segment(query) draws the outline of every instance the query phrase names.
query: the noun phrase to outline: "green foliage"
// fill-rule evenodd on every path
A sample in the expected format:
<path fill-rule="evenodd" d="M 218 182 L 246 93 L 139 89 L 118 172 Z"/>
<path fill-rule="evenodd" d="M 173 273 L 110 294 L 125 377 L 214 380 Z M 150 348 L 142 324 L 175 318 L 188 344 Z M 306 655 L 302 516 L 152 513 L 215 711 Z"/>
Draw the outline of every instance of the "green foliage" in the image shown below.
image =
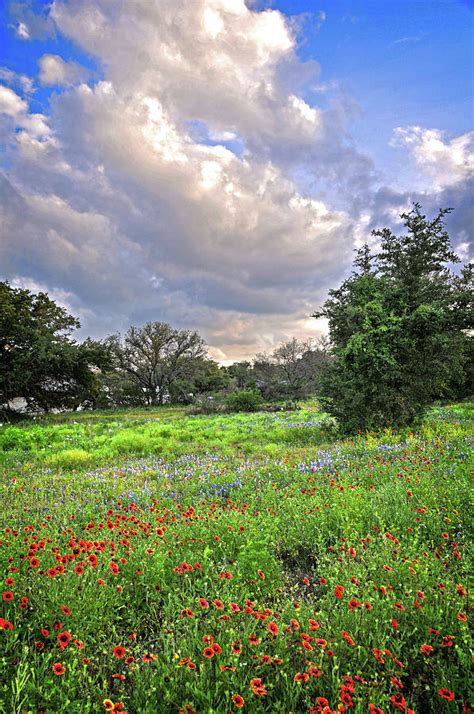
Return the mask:
<path fill-rule="evenodd" d="M 326 370 L 322 380 L 322 400 L 329 411 L 338 418 L 342 429 L 349 433 L 367 429 L 380 428 L 390 423 L 402 426 L 416 422 L 434 400 L 469 394 L 472 390 L 472 336 L 468 333 L 472 325 L 472 266 L 465 266 L 458 276 L 450 270 L 449 265 L 460 261 L 452 251 L 443 221 L 448 209 L 443 209 L 431 222 L 421 213 L 419 204 L 410 213 L 402 214 L 407 230 L 406 236 L 397 237 L 388 229 L 373 232 L 380 240 L 380 252 L 374 257 L 366 246 L 358 252 L 355 262 L 355 272 L 336 290 L 332 290 L 323 308 L 315 316 L 328 318 L 334 361 Z"/>
<path fill-rule="evenodd" d="M 79 321 L 49 298 L 46 293 L 32 294 L 27 290 L 11 288 L 8 283 L 0 282 L 0 407 L 8 415 L 10 401 L 18 397 L 26 399 L 30 410 L 49 410 L 53 408 L 76 407 L 85 400 L 94 400 L 97 393 L 96 373 L 91 367 L 103 367 L 109 364 L 109 354 L 103 344 L 89 339 L 80 345 L 69 338 L 72 331 L 80 326 Z"/>
<path fill-rule="evenodd" d="M 147 454 L 163 454 L 163 458 L 170 458 L 186 452 L 192 442 L 194 452 L 204 454 L 212 448 L 231 454 L 235 453 L 285 455 L 289 448 L 299 448 L 303 454 L 309 447 L 326 443 L 334 438 L 333 419 L 313 408 L 287 413 L 237 413 L 211 412 L 210 416 L 189 416 L 189 407 L 148 407 L 137 410 L 124 410 L 88 411 L 50 415 L 15 426 L 7 425 L 0 428 L 0 465 L 15 467 L 21 463 L 32 463 L 38 469 L 45 460 L 51 466 L 65 468 L 68 457 L 63 458 L 64 452 L 77 449 L 89 455 L 88 465 L 94 466 L 118 459 L 125 461 Z"/>
<path fill-rule="evenodd" d="M 226 400 L 226 404 L 229 411 L 242 412 L 252 412 L 257 411 L 263 405 L 263 399 L 261 393 L 256 389 L 245 389 L 229 394 Z"/>

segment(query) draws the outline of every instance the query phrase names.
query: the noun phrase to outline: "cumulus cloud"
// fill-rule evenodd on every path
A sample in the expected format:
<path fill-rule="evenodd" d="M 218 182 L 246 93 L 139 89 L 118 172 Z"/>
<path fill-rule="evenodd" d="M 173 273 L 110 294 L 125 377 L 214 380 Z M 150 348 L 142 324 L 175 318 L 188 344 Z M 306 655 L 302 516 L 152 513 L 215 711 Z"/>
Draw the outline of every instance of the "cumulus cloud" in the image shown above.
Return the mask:
<path fill-rule="evenodd" d="M 22 129 L 28 132 L 29 135 L 35 137 L 43 137 L 50 134 L 50 129 L 48 125 L 47 118 L 42 114 L 29 112 L 28 102 L 20 97 L 13 89 L 4 85 L 0 84 L 0 127 L 3 127 L 3 131 L 7 131 L 10 126 L 16 129 Z"/>
<path fill-rule="evenodd" d="M 39 77 L 40 83 L 47 86 L 58 85 L 68 86 L 80 83 L 87 78 L 87 73 L 86 69 L 77 63 L 64 61 L 60 56 L 46 53 L 38 61 L 40 70 Z"/>
<path fill-rule="evenodd" d="M 30 112 L 29 104 L 9 86 L 0 86 L 0 125 L 7 136 L 7 168 L 0 176 L 1 227 L 0 260 L 6 277 L 31 285 L 48 286 L 82 318 L 85 334 L 102 335 L 153 319 L 200 330 L 220 360 L 248 357 L 291 337 L 316 334 L 323 328 L 308 316 L 324 301 L 328 289 L 338 284 L 352 261 L 352 246 L 384 211 L 394 213 L 406 196 L 379 193 L 358 223 L 357 211 L 369 194 L 373 177 L 372 163 L 347 141 L 347 123 L 357 109 L 342 95 L 329 109 L 321 109 L 305 89 L 318 75 L 317 63 L 302 64 L 296 57 L 295 25 L 276 10 L 255 11 L 242 0 L 194 0 L 192 13 L 186 0 L 130 0 L 124 5 L 102 0 L 55 0 L 45 21 L 97 59 L 103 79 L 93 84 L 80 67 L 49 53 L 40 59 L 40 83 L 61 88 L 51 98 L 48 117 Z M 321 189 L 330 183 L 337 200 L 327 198 Z"/>
<path fill-rule="evenodd" d="M 440 189 L 455 183 L 466 180 L 474 175 L 474 132 L 465 133 L 450 140 L 445 139 L 445 132 L 438 129 L 429 129 L 415 126 L 396 127 L 391 145 L 406 147 L 420 169 L 428 174 L 434 183 L 434 187 Z"/>
<path fill-rule="evenodd" d="M 434 216 L 440 207 L 453 208 L 453 213 L 446 217 L 446 225 L 456 251 L 463 262 L 469 262 L 473 255 L 472 245 L 474 220 L 474 203 L 472 199 L 474 192 L 474 131 L 447 139 L 446 132 L 436 129 L 412 126 L 395 128 L 391 145 L 407 149 L 409 161 L 428 179 L 423 187 L 415 187 L 412 192 L 400 191 L 390 187 L 382 187 L 373 192 L 364 227 L 368 230 L 377 227 L 388 225 L 395 230 L 400 230 L 401 224 L 399 214 L 410 210 L 415 202 L 421 203 L 424 213 Z"/>

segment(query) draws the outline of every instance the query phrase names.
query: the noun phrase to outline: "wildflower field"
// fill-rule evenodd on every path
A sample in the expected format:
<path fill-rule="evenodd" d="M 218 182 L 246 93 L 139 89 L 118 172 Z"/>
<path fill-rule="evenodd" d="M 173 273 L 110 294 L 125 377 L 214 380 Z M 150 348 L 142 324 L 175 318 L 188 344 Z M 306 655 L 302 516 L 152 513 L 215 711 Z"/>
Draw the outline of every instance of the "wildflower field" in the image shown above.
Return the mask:
<path fill-rule="evenodd" d="M 473 423 L 472 404 L 434 408 L 417 432 L 388 430 L 339 441 L 332 421 L 314 406 L 294 413 L 190 416 L 177 409 L 70 414 L 0 428 L 0 563 L 2 578 L 0 633 L 0 711 L 9 714 L 59 712 L 127 712 L 131 714 L 210 712 L 295 713 L 304 712 L 468 712 L 471 656 L 469 630 L 469 486 L 472 463 L 469 438 Z"/>

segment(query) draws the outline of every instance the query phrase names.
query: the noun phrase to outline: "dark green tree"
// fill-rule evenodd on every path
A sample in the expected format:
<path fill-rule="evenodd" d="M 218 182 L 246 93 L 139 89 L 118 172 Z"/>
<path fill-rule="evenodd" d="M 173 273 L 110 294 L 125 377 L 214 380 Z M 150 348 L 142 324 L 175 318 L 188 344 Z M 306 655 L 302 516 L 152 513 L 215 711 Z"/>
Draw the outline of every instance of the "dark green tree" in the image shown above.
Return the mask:
<path fill-rule="evenodd" d="M 0 282 L 0 407 L 5 414 L 12 414 L 9 404 L 16 398 L 25 398 L 29 410 L 49 410 L 53 408 L 74 408 L 84 401 L 94 402 L 98 390 L 97 371 L 109 365 L 109 354 L 103 344 L 89 339 L 80 344 L 71 339 L 71 333 L 80 326 L 80 322 L 42 292 L 34 294 L 27 290 L 13 288 L 6 282 Z"/>
<path fill-rule="evenodd" d="M 181 377 L 172 382 L 169 389 L 170 393 L 170 399 L 172 402 L 189 404 L 197 397 L 214 394 L 226 389 L 230 382 L 230 378 L 225 369 L 221 368 L 218 363 L 213 360 L 203 357 L 197 357 L 199 358 L 187 360 L 183 367 Z"/>
<path fill-rule="evenodd" d="M 336 290 L 330 291 L 328 300 L 314 316 L 327 318 L 334 361 L 326 370 L 322 382 L 322 396 L 326 406 L 339 421 L 343 430 L 349 432 L 382 427 L 388 424 L 401 426 L 413 423 L 422 416 L 427 406 L 437 399 L 459 396 L 472 390 L 469 377 L 472 373 L 473 279 L 472 266 L 466 266 L 456 275 L 451 265 L 460 262 L 450 245 L 443 219 L 451 209 L 442 209 L 432 221 L 422 214 L 420 205 L 415 203 L 413 211 L 402 214 L 406 229 L 405 235 L 397 236 L 388 228 L 372 232 L 380 241 L 378 254 L 372 255 L 366 245 L 357 252 L 352 275 Z"/>

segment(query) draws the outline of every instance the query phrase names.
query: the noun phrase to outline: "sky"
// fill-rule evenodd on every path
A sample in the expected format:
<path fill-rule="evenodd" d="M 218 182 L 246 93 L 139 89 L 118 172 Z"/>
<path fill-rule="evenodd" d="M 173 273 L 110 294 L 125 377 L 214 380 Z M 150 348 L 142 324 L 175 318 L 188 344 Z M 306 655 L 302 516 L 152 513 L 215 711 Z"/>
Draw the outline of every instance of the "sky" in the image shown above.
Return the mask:
<path fill-rule="evenodd" d="M 36 292 L 43 290 L 81 320 L 80 336 L 104 337 L 153 319 L 202 333 L 211 357 L 223 363 L 247 359 L 295 336 L 305 338 L 323 335 L 326 324 L 310 316 L 350 272 L 355 248 L 367 241 L 376 249 L 371 230 L 386 226 L 402 233 L 400 214 L 418 201 L 430 218 L 441 206 L 454 208 L 447 225 L 455 249 L 465 262 L 472 256 L 474 147 L 473 117 L 474 5 L 473 0 L 172 0 L 4 0 L 0 4 L 0 279 Z"/>

